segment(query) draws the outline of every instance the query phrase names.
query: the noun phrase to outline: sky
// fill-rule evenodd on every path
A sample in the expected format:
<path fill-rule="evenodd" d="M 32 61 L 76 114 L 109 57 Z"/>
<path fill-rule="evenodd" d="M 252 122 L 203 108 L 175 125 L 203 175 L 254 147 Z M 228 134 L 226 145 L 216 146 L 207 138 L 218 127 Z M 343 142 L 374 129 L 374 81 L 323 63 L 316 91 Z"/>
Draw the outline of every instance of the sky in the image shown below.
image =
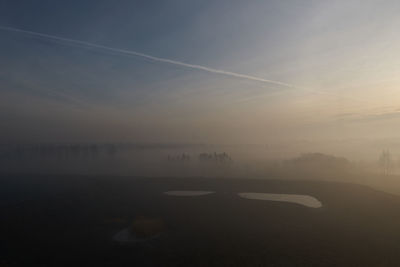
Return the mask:
<path fill-rule="evenodd" d="M 177 0 L 167 1 L 107 1 L 103 0 L 65 1 L 30 1 L 0 0 L 0 143 L 57 142 L 125 142 L 222 143 L 267 143 L 291 140 L 371 139 L 396 138 L 400 128 L 400 36 L 398 32 L 400 25 L 400 3 L 396 1 L 208 1 Z"/>

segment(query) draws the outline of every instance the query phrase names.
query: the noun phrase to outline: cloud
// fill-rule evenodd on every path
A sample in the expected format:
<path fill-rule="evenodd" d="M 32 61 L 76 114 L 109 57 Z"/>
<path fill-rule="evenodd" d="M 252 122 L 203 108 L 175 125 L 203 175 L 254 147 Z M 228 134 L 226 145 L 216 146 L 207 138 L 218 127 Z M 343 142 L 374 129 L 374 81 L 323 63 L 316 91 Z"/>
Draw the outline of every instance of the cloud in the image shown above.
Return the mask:
<path fill-rule="evenodd" d="M 381 113 L 367 114 L 361 114 L 349 113 L 348 115 L 340 116 L 338 116 L 342 118 L 341 119 L 353 122 L 367 122 L 378 121 L 394 119 L 400 119 L 400 111 L 396 110 L 396 111 L 385 112 Z"/>

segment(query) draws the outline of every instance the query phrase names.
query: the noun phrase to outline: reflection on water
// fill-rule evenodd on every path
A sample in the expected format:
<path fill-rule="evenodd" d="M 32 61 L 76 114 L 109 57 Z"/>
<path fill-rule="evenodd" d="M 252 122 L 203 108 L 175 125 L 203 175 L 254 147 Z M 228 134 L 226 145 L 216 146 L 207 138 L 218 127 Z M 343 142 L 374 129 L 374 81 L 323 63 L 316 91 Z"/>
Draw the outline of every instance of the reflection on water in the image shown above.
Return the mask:
<path fill-rule="evenodd" d="M 168 192 L 164 192 L 164 194 L 172 196 L 199 196 L 206 195 L 214 193 L 213 191 L 166 191 Z"/>
<path fill-rule="evenodd" d="M 243 198 L 249 199 L 262 200 L 272 201 L 289 202 L 299 204 L 307 207 L 314 208 L 318 208 L 322 207 L 322 203 L 317 199 L 313 197 L 308 195 L 288 194 L 283 194 L 261 193 L 249 193 L 245 192 L 247 193 L 239 193 L 238 195 Z"/>

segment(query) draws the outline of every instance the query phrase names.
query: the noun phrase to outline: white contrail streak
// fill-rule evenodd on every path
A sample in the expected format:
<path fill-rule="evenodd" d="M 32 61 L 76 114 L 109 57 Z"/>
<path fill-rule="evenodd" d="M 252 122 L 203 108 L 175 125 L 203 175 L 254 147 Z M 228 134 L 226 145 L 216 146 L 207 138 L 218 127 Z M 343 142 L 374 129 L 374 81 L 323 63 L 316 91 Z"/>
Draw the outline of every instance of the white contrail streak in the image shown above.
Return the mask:
<path fill-rule="evenodd" d="M 249 75 L 233 72 L 217 69 L 212 68 L 200 65 L 193 64 L 189 64 L 184 62 L 158 57 L 129 50 L 115 48 L 97 44 L 89 42 L 83 41 L 67 38 L 31 31 L 10 27 L 0 26 L 0 30 L 12 32 L 21 33 L 44 38 L 56 41 L 60 41 L 66 43 L 83 46 L 88 48 L 92 48 L 105 50 L 131 56 L 135 56 L 145 58 L 154 61 L 161 62 L 192 69 L 205 71 L 210 73 L 226 75 L 227 76 L 243 79 L 254 81 L 282 86 L 288 88 L 304 90 L 313 93 L 319 94 L 323 94 L 339 98 L 343 98 L 351 100 L 355 102 L 366 103 L 366 102 L 360 99 L 356 99 L 348 96 L 337 95 L 326 91 L 314 90 L 307 88 L 302 87 L 279 81 L 271 80 Z"/>
<path fill-rule="evenodd" d="M 233 77 L 255 81 L 272 84 L 278 85 L 291 88 L 300 88 L 290 84 L 278 81 L 271 80 L 249 75 L 232 72 L 211 68 L 204 66 L 186 63 L 179 61 L 158 57 L 145 54 L 133 51 L 105 46 L 93 43 L 67 38 L 36 32 L 25 30 L 9 27 L 0 26 L 0 30 L 22 33 L 27 34 L 34 36 L 41 37 L 53 40 L 65 42 L 73 44 L 82 45 L 87 47 L 101 49 L 119 53 L 129 55 L 136 56 L 152 60 L 154 61 L 166 63 L 184 67 L 193 69 L 200 70 L 212 73 L 225 75 Z"/>

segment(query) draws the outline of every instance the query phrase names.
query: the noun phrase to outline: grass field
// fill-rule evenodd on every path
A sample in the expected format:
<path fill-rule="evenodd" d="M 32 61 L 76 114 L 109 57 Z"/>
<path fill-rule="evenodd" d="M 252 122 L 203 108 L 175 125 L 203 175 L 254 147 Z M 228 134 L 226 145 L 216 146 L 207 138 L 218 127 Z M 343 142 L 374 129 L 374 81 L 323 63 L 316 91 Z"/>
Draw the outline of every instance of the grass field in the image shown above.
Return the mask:
<path fill-rule="evenodd" d="M 25 266 L 29 265 L 50 266 L 398 266 L 400 262 L 400 197 L 377 191 L 361 185 L 328 182 L 206 178 L 141 178 L 119 177 L 63 176 L 27 176 L 2 176 L 0 180 L 0 227 L 0 266 Z M 136 218 L 148 218 L 163 223 L 163 233 L 157 237 L 144 242 L 130 243 L 119 243 L 112 239 L 115 234 L 132 225 Z M 255 192 L 311 195 L 320 200 L 324 206 L 316 209 L 289 203 L 243 199 L 238 196 L 238 192 Z M 216 193 L 195 197 L 183 197 L 169 196 L 163 193 L 174 190 L 191 190 L 214 191 Z"/>

